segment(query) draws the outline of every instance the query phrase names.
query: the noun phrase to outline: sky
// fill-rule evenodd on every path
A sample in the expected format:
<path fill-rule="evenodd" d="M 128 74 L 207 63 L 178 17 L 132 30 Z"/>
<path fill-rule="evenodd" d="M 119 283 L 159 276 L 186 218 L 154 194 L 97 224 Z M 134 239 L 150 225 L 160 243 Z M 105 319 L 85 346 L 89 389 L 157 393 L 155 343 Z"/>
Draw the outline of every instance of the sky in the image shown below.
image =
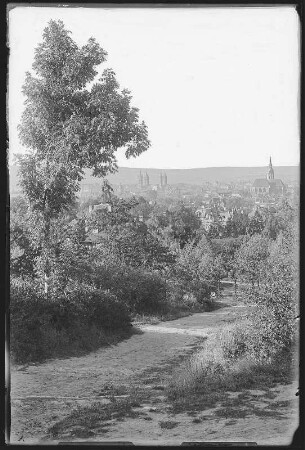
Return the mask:
<path fill-rule="evenodd" d="M 43 30 L 51 19 L 62 20 L 78 45 L 83 45 L 93 36 L 108 53 L 107 61 L 100 66 L 100 73 L 106 68 L 113 68 L 122 89 L 127 87 L 133 95 L 132 104 L 140 109 L 140 119 L 147 123 L 151 148 L 138 157 L 127 160 L 122 149 L 117 154 L 119 166 L 141 168 L 179 168 L 242 166 L 267 166 L 271 154 L 274 166 L 299 164 L 299 71 L 299 19 L 293 7 L 228 7 L 139 8 L 23 7 L 19 6 L 9 11 L 9 65 L 8 110 L 10 155 L 23 150 L 18 138 L 17 126 L 20 121 L 24 99 L 21 90 L 26 71 L 30 71 L 34 58 L 34 50 L 42 40 Z"/>

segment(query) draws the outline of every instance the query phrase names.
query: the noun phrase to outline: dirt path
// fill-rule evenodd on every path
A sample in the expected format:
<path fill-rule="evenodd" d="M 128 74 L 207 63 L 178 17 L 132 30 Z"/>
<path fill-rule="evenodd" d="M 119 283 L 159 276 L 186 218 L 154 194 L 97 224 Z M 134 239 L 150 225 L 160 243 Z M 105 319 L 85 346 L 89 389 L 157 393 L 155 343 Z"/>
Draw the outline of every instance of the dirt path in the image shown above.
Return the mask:
<path fill-rule="evenodd" d="M 119 440 L 137 442 L 180 443 L 184 441 L 255 441 L 259 443 L 281 443 L 290 442 L 297 420 L 297 399 L 294 395 L 296 386 L 279 386 L 268 392 L 267 404 L 270 414 L 259 415 L 259 404 L 266 408 L 266 392 L 248 392 L 248 401 L 255 406 L 250 415 L 235 417 L 228 411 L 227 416 L 217 407 L 211 410 L 174 414 L 164 395 L 164 390 L 174 368 L 183 359 L 201 345 L 207 337 L 223 324 L 242 314 L 246 309 L 223 303 L 215 312 L 195 314 L 191 316 L 155 325 L 141 326 L 139 333 L 113 347 L 103 348 L 86 356 L 52 360 L 41 364 L 12 368 L 11 373 L 11 442 L 29 443 L 47 439 L 54 441 L 84 441 Z M 126 408 L 119 413 L 115 410 L 107 415 L 102 422 L 100 408 L 110 408 L 118 402 Z M 47 431 L 52 425 L 54 433 L 50 435 Z"/>

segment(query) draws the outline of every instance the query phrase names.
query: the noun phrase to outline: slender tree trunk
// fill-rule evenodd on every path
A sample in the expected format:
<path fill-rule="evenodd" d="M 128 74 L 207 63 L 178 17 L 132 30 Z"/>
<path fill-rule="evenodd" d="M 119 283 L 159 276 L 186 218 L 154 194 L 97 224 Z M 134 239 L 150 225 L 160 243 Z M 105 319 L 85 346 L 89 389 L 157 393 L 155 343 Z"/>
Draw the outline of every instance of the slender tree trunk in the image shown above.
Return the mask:
<path fill-rule="evenodd" d="M 48 213 L 44 215 L 45 228 L 44 231 L 45 260 L 44 263 L 44 293 L 46 298 L 50 297 L 49 296 L 49 288 L 50 266 L 50 218 Z"/>
<path fill-rule="evenodd" d="M 45 166 L 45 181 L 44 204 L 43 218 L 44 224 L 44 259 L 45 257 L 44 264 L 44 293 L 47 300 L 49 296 L 49 287 L 50 265 L 50 230 L 51 224 L 49 206 L 49 168 L 50 170 L 49 163 L 49 155 L 47 155 Z"/>
<path fill-rule="evenodd" d="M 49 279 L 46 272 L 45 271 L 44 278 L 44 292 L 46 297 L 48 297 L 48 281 Z"/>
<path fill-rule="evenodd" d="M 237 295 L 237 285 L 236 278 L 234 278 L 234 295 L 236 301 Z"/>

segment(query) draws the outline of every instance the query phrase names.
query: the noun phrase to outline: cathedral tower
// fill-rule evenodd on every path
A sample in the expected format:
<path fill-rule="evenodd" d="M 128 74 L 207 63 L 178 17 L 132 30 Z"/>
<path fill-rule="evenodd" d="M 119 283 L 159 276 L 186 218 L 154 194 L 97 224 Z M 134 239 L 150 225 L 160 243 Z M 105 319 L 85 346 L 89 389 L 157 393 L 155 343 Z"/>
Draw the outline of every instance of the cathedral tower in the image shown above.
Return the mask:
<path fill-rule="evenodd" d="M 274 171 L 272 166 L 271 157 L 270 155 L 269 168 L 267 174 L 267 180 L 274 180 Z"/>
<path fill-rule="evenodd" d="M 163 174 L 161 171 L 160 178 L 160 186 L 163 187 L 167 186 L 167 176 L 165 172 Z"/>
<path fill-rule="evenodd" d="M 163 187 L 163 174 L 161 171 L 160 176 L 160 186 Z"/>
<path fill-rule="evenodd" d="M 144 183 L 142 172 L 140 170 L 140 173 L 138 177 L 138 183 L 140 188 L 142 188 Z"/>
<path fill-rule="evenodd" d="M 145 173 L 143 179 L 144 177 L 144 186 L 147 187 L 149 186 L 149 177 L 147 173 L 147 172 Z"/>

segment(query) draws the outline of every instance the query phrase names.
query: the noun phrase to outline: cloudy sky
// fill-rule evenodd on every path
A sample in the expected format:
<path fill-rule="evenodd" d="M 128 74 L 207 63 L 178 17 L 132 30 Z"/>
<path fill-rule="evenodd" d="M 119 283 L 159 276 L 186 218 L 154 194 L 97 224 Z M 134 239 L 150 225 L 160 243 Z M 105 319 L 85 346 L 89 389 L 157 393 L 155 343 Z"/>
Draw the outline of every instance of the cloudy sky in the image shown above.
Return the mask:
<path fill-rule="evenodd" d="M 151 148 L 137 159 L 126 160 L 122 152 L 118 153 L 118 165 L 132 167 L 181 168 L 225 166 L 265 166 L 271 154 L 275 165 L 294 165 L 299 163 L 299 26 L 298 17 L 293 7 L 231 8 L 117 8 L 45 7 L 17 7 L 9 12 L 9 126 L 10 154 L 22 150 L 18 139 L 17 126 L 22 112 L 24 99 L 21 93 L 26 71 L 31 70 L 35 48 L 42 39 L 42 32 L 50 19 L 61 19 L 72 33 L 72 38 L 82 46 L 92 35 L 108 53 L 108 60 L 101 66 L 100 71 L 107 67 L 114 69 L 121 87 L 131 90 L 133 97 L 133 104 L 140 108 L 140 116 L 148 125 Z"/>

